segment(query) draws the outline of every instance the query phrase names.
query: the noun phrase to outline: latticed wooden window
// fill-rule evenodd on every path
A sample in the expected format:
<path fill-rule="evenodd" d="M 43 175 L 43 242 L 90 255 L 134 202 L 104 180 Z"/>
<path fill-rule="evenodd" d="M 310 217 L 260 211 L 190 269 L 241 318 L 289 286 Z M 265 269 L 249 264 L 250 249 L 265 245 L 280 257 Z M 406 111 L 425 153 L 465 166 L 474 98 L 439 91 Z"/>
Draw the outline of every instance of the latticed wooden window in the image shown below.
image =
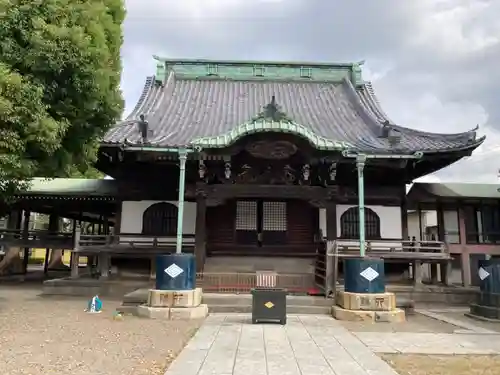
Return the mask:
<path fill-rule="evenodd" d="M 248 230 L 253 231 L 257 230 L 257 202 L 253 201 L 238 201 L 236 211 L 236 230 Z"/>
<path fill-rule="evenodd" d="M 262 226 L 264 231 L 287 231 L 287 209 L 286 202 L 263 202 L 263 221 Z"/>
<path fill-rule="evenodd" d="M 235 225 L 237 242 L 244 244 L 252 244 L 256 243 L 257 239 L 257 220 L 258 210 L 256 201 L 237 201 L 236 206 L 236 221 Z"/>
<path fill-rule="evenodd" d="M 345 211 L 340 218 L 341 238 L 354 239 L 359 239 L 359 211 L 358 207 L 352 207 Z M 380 229 L 380 217 L 372 210 L 365 207 L 364 211 L 365 213 L 365 238 L 368 240 L 379 239 L 381 238 Z"/>
<path fill-rule="evenodd" d="M 176 205 L 169 203 L 163 202 L 151 205 L 143 214 L 143 221 L 142 234 L 154 236 L 175 236 L 177 231 L 177 227 L 178 209 Z"/>
<path fill-rule="evenodd" d="M 282 245 L 287 243 L 287 207 L 286 202 L 272 201 L 264 201 L 262 204 L 262 241 L 263 245 Z"/>

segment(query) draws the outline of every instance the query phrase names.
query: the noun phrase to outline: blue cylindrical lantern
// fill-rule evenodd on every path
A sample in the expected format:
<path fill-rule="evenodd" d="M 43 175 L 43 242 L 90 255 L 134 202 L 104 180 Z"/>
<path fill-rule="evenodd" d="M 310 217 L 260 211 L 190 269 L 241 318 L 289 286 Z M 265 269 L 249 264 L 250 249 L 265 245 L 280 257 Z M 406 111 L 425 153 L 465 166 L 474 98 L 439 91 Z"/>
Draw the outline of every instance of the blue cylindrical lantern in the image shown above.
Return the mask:
<path fill-rule="evenodd" d="M 156 290 L 191 290 L 196 288 L 196 278 L 195 257 L 193 254 L 175 253 L 174 254 L 162 255 L 158 255 L 156 258 Z"/>
<path fill-rule="evenodd" d="M 358 293 L 385 293 L 385 282 L 384 263 L 383 259 L 359 258 L 348 258 L 344 260 L 344 270 L 345 284 L 344 288 L 345 292 Z"/>

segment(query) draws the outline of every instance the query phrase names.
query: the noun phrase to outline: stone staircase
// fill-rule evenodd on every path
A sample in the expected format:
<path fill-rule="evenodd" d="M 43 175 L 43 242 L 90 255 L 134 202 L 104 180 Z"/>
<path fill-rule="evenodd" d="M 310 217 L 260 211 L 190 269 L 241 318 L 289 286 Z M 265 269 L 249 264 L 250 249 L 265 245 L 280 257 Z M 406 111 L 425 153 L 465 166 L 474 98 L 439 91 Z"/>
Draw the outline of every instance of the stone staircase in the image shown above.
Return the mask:
<path fill-rule="evenodd" d="M 250 313 L 252 309 L 252 296 L 249 294 L 232 294 L 204 293 L 202 303 L 208 304 L 209 312 L 216 313 Z M 295 296 L 291 295 L 287 297 L 287 313 L 294 314 L 331 314 L 331 310 L 333 303 L 331 299 L 325 299 L 324 297 L 302 296 Z M 125 314 L 134 312 L 137 306 L 147 302 L 148 289 L 139 289 L 131 293 L 126 294 L 123 299 L 122 305 L 117 310 Z"/>

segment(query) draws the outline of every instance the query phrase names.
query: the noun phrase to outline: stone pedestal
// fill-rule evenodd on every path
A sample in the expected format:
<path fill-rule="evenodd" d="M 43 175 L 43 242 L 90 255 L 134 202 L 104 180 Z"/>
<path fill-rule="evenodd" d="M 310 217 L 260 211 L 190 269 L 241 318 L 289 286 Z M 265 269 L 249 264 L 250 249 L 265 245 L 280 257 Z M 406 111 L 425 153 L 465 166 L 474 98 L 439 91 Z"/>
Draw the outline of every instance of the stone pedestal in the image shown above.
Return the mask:
<path fill-rule="evenodd" d="M 155 319 L 197 319 L 206 317 L 208 314 L 208 308 L 206 304 L 201 304 L 202 296 L 202 288 L 198 288 L 190 290 L 161 290 L 153 289 L 149 290 L 148 301 L 146 304 L 137 307 L 137 315 L 144 317 Z"/>
<path fill-rule="evenodd" d="M 339 320 L 356 321 L 387 322 L 401 322 L 405 321 L 405 314 L 403 310 L 396 308 L 396 298 L 394 293 L 356 293 L 341 291 L 337 291 L 335 298 L 336 306 L 333 306 L 332 311 L 333 317 Z"/>
<path fill-rule="evenodd" d="M 335 305 L 332 309 L 332 313 L 333 317 L 340 320 L 357 321 L 386 322 L 400 322 L 405 321 L 405 314 L 403 310 L 396 308 L 396 299 L 394 293 L 385 293 L 384 261 L 381 259 L 361 257 L 346 259 L 344 263 L 345 267 L 345 291 L 338 291 L 335 296 Z"/>

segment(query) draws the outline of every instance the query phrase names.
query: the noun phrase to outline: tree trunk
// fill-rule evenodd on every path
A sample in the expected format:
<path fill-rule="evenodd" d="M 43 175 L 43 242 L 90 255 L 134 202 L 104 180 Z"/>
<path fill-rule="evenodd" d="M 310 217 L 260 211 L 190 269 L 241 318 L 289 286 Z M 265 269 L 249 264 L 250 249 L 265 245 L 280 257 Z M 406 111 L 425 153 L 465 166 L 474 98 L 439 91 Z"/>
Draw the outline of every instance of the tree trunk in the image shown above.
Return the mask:
<path fill-rule="evenodd" d="M 23 262 L 20 256 L 20 249 L 17 247 L 6 247 L 5 254 L 4 258 L 0 262 L 0 275 L 19 273 L 23 273 L 24 271 Z M 17 230 L 21 227 L 21 211 L 14 211 L 9 214 L 7 222 L 7 229 Z"/>
<path fill-rule="evenodd" d="M 68 269 L 69 267 L 63 263 L 63 250 L 56 249 L 52 249 L 51 252 L 48 268 L 51 269 Z"/>
<path fill-rule="evenodd" d="M 48 269 L 68 269 L 68 266 L 64 265 L 63 260 L 63 249 L 51 249 L 50 254 Z M 51 214 L 49 218 L 49 232 L 54 233 L 58 232 L 62 226 L 62 219 L 56 215 Z"/>
<path fill-rule="evenodd" d="M 20 256 L 20 249 L 15 247 L 10 247 L 6 252 L 5 256 L 0 262 L 0 275 L 13 274 L 18 273 L 22 273 L 24 270 L 23 262 Z"/>

